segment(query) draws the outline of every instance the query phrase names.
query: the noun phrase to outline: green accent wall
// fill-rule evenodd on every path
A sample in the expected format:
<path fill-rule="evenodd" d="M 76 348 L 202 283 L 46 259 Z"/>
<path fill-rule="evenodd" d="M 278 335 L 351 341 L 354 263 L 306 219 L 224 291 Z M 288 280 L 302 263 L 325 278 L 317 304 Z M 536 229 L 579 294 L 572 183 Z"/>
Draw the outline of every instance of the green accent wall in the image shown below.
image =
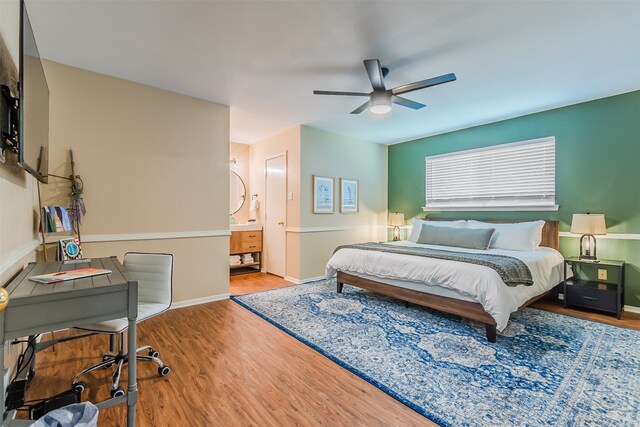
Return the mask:
<path fill-rule="evenodd" d="M 589 212 L 605 214 L 609 233 L 640 234 L 640 91 L 628 93 L 444 134 L 389 146 L 388 157 L 388 211 L 404 212 L 407 218 L 426 216 L 422 209 L 425 202 L 425 156 L 555 135 L 557 170 L 556 184 L 558 211 L 532 212 L 455 212 L 429 213 L 430 218 L 497 219 L 537 219 L 560 220 L 562 231 L 569 231 L 572 214 Z M 640 240 L 598 239 L 598 254 L 600 258 L 619 259 L 627 261 L 625 276 L 626 285 L 625 304 L 640 307 Z M 566 257 L 578 254 L 578 238 L 561 237 L 561 251 Z"/>

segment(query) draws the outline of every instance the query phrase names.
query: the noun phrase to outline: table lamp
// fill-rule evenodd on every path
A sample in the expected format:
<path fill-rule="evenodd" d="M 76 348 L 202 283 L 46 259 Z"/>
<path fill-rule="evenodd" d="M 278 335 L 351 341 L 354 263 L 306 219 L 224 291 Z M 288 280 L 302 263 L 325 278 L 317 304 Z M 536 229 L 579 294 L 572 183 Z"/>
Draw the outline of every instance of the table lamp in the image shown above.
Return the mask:
<path fill-rule="evenodd" d="M 580 260 L 589 260 L 594 262 L 598 262 L 596 251 L 596 242 L 595 235 L 606 235 L 607 232 L 604 214 L 588 214 L 573 214 L 571 226 L 571 233 L 582 234 L 580 241 Z"/>
<path fill-rule="evenodd" d="M 395 212 L 396 213 L 389 213 L 389 217 L 388 222 L 389 225 L 394 227 L 393 230 L 393 241 L 400 241 L 400 226 L 405 226 L 405 218 L 403 213 L 399 213 Z"/>

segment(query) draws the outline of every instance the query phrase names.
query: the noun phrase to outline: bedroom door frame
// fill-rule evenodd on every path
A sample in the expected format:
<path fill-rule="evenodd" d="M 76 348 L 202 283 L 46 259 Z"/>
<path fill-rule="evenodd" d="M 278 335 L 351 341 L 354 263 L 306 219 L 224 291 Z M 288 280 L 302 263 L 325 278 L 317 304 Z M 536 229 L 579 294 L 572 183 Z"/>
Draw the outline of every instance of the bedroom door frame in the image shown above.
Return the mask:
<path fill-rule="evenodd" d="M 283 239 L 282 246 L 283 250 L 282 277 L 286 277 L 287 269 L 287 234 L 286 230 L 287 226 L 287 210 L 288 178 L 288 160 L 287 151 L 281 152 L 264 157 L 265 172 L 264 179 L 265 201 L 264 226 L 264 245 L 266 250 L 267 243 L 267 239 L 269 239 L 269 235 L 267 231 L 267 225 L 269 212 L 267 188 L 268 188 L 268 170 L 267 166 L 269 161 L 282 157 L 284 161 L 284 186 L 283 190 L 284 200 L 284 205 L 283 207 L 284 215 L 282 227 Z M 265 250 L 265 262 L 263 265 L 263 272 L 269 272 L 267 268 L 269 264 L 269 252 Z"/>

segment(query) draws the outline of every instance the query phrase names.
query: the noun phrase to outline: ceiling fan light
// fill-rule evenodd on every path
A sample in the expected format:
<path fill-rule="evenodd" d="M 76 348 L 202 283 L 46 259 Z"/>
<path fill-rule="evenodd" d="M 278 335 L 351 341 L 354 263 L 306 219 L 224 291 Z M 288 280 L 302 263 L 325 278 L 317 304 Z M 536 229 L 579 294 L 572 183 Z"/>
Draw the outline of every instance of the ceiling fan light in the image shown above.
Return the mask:
<path fill-rule="evenodd" d="M 391 111 L 392 107 L 391 105 L 391 101 L 388 97 L 384 96 L 377 96 L 373 95 L 371 100 L 369 109 L 372 113 L 380 115 L 385 114 Z"/>
<path fill-rule="evenodd" d="M 381 105 L 373 105 L 369 108 L 372 113 L 380 115 L 385 114 L 391 111 L 392 107 L 389 105 L 383 104 L 379 104 Z"/>

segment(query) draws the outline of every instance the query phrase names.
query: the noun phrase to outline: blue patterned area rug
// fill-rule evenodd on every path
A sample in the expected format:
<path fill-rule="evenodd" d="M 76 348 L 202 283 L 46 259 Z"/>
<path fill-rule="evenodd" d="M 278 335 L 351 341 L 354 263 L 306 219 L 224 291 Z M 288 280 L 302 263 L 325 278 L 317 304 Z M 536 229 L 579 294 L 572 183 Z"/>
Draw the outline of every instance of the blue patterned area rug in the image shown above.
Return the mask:
<path fill-rule="evenodd" d="M 509 325 L 493 345 L 485 340 L 484 325 L 416 306 L 404 308 L 404 303 L 346 285 L 342 295 L 335 292 L 335 282 L 321 281 L 232 298 L 235 301 L 438 424 L 445 426 L 640 426 L 640 332 L 587 321 L 538 310 L 525 308 L 513 315 Z"/>

